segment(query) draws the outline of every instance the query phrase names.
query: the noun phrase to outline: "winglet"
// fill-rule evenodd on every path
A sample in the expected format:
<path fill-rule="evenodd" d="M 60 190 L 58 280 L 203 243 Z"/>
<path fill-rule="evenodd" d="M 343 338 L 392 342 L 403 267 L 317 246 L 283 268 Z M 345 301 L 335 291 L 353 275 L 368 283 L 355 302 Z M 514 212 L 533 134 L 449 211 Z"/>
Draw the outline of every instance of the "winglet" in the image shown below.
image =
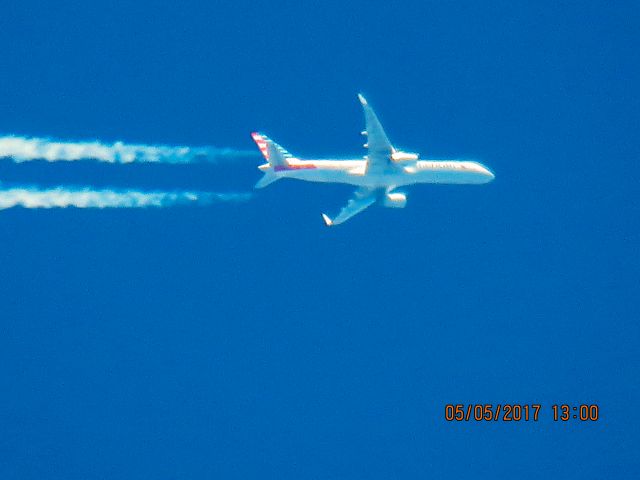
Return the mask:
<path fill-rule="evenodd" d="M 358 93 L 358 98 L 362 105 L 367 105 L 367 101 L 364 96 L 360 93 Z"/>
<path fill-rule="evenodd" d="M 331 226 L 333 225 L 333 221 L 325 214 L 323 212 L 322 217 L 324 221 L 327 226 Z"/>

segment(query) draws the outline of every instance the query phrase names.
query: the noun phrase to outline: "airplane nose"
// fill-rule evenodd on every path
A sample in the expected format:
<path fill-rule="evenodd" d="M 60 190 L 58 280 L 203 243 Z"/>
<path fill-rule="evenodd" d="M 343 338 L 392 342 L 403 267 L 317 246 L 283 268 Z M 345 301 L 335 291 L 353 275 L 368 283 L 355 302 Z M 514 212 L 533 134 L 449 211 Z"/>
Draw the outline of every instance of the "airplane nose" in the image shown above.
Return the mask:
<path fill-rule="evenodd" d="M 488 181 L 492 181 L 495 177 L 495 176 L 490 170 L 485 167 L 483 173 L 488 177 Z"/>

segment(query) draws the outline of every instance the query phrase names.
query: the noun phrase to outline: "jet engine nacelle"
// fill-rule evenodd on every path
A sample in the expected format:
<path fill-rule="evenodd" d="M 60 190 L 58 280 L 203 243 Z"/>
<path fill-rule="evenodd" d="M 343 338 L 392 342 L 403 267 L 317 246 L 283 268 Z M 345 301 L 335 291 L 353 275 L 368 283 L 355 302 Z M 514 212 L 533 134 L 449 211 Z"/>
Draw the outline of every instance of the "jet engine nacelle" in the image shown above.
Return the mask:
<path fill-rule="evenodd" d="M 404 208 L 407 202 L 407 198 L 405 194 L 398 192 L 390 193 L 385 194 L 384 203 L 384 207 L 397 208 Z"/>
<path fill-rule="evenodd" d="M 401 162 L 416 161 L 419 159 L 419 155 L 414 153 L 400 152 L 402 151 L 397 151 L 393 153 L 392 152 L 391 157 L 392 161 L 397 162 Z"/>

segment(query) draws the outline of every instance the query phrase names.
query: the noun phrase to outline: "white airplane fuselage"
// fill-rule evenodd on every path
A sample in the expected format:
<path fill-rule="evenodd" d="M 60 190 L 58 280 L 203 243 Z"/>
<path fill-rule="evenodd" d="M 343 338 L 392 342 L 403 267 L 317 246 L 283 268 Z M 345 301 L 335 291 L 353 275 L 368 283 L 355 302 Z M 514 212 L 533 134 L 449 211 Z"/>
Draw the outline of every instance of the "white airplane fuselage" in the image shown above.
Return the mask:
<path fill-rule="evenodd" d="M 490 182 L 494 177 L 493 173 L 480 163 L 472 161 L 444 160 L 421 160 L 401 163 L 399 168 L 387 173 L 365 173 L 366 160 L 333 160 L 329 159 L 313 160 L 304 160 L 292 159 L 288 166 L 274 169 L 274 173 L 279 177 L 297 179 L 310 182 L 333 183 L 344 183 L 362 187 L 381 188 L 391 188 L 422 183 L 427 184 L 482 184 Z"/>

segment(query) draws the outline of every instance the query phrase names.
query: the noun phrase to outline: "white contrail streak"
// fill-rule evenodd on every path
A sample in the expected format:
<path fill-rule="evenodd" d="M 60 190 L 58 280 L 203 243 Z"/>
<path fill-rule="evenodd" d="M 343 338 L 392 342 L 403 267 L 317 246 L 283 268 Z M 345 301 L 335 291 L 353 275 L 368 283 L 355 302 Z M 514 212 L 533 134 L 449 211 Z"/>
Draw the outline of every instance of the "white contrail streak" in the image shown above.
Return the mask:
<path fill-rule="evenodd" d="M 72 189 L 60 187 L 49 189 L 41 189 L 34 187 L 14 187 L 10 188 L 0 188 L 0 210 L 18 206 L 29 208 L 62 208 L 66 207 L 89 208 L 129 208 L 166 207 L 180 204 L 207 205 L 215 202 L 246 201 L 250 199 L 251 194 L 239 193 L 227 193 L 179 191 L 175 192 L 165 191 L 111 190 L 99 190 L 87 188 L 79 189 Z"/>
<path fill-rule="evenodd" d="M 45 160 L 50 162 L 63 161 L 75 161 L 89 159 L 97 160 L 101 162 L 126 164 L 135 162 L 164 163 L 214 162 L 224 159 L 255 156 L 255 152 L 205 146 L 197 147 L 133 144 L 126 144 L 122 142 L 107 144 L 98 141 L 84 142 L 68 142 L 58 141 L 48 138 L 17 136 L 0 136 L 0 158 L 7 157 L 12 159 L 16 162 L 22 162 L 36 160 Z"/>

